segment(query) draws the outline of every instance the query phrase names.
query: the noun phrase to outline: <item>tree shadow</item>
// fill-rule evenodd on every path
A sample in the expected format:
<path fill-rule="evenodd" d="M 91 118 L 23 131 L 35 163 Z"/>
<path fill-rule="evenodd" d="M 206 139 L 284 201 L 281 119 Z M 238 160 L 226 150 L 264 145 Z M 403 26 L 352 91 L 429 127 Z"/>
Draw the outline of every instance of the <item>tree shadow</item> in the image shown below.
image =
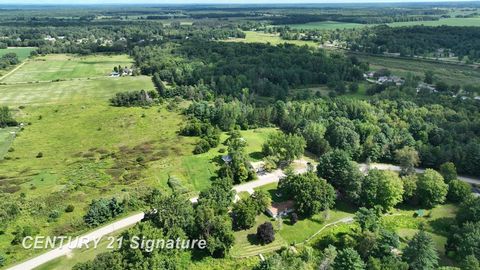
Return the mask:
<path fill-rule="evenodd" d="M 253 152 L 249 154 L 249 157 L 256 160 L 260 160 L 264 158 L 264 156 L 262 152 L 256 151 L 258 152 Z"/>
<path fill-rule="evenodd" d="M 434 233 L 440 234 L 448 236 L 452 226 L 456 224 L 455 219 L 451 217 L 442 217 L 432 220 L 428 221 L 428 223 L 432 228 Z"/>
<path fill-rule="evenodd" d="M 256 234 L 250 233 L 252 234 L 248 234 L 247 237 L 248 242 L 252 245 L 260 245 L 260 240 L 259 242 L 256 236 Z"/>

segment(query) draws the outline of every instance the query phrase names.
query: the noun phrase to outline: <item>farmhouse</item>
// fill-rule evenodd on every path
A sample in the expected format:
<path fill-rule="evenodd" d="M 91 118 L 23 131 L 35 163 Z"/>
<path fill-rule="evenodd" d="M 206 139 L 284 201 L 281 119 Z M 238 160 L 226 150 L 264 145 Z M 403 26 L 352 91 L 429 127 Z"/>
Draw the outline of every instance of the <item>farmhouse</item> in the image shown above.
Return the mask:
<path fill-rule="evenodd" d="M 290 200 L 282 202 L 274 203 L 266 210 L 267 214 L 274 218 L 280 218 L 285 216 L 294 211 L 294 201 Z"/>

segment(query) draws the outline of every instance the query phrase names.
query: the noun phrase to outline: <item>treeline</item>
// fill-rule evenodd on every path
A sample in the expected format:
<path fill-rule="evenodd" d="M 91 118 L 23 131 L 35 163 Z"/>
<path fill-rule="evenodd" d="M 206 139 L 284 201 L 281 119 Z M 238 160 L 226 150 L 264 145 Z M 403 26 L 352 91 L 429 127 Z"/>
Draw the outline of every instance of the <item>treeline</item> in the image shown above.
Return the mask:
<path fill-rule="evenodd" d="M 6 53 L 0 57 L 0 69 L 4 69 L 10 66 L 15 65 L 19 63 L 19 60 L 16 54 L 14 53 Z"/>
<path fill-rule="evenodd" d="M 155 100 L 158 96 L 157 91 L 148 91 L 142 90 L 138 91 L 124 92 L 118 93 L 110 99 L 111 106 L 122 107 L 145 106 L 151 105 Z"/>
<path fill-rule="evenodd" d="M 18 125 L 18 123 L 13 117 L 8 107 L 4 106 L 3 106 L 1 107 L 0 108 L 0 128 L 4 128 L 10 126 L 14 126 Z"/>
<path fill-rule="evenodd" d="M 335 21 L 348 23 L 371 24 L 377 24 L 398 22 L 419 21 L 432 21 L 439 20 L 441 16 L 423 15 L 413 15 L 397 14 L 385 16 L 373 15 L 354 15 L 332 14 L 323 14 L 319 15 L 305 14 L 295 14 L 293 15 L 287 15 L 283 17 L 274 17 L 271 19 L 273 25 L 296 24 L 301 24 L 313 22 L 330 21 Z"/>
<path fill-rule="evenodd" d="M 291 45 L 272 46 L 259 44 L 205 42 L 197 41 L 195 42 L 184 42 L 180 45 L 172 45 L 163 47 L 136 47 L 133 53 L 136 60 L 136 64 L 144 74 L 154 74 L 159 77 L 155 81 L 164 81 L 174 85 L 191 85 L 204 84 L 208 85 L 216 95 L 251 98 L 255 95 L 274 97 L 278 99 L 285 99 L 288 93 L 287 89 L 310 84 L 333 84 L 344 81 L 356 81 L 362 79 L 363 73 L 368 67 L 362 64 L 340 55 L 328 55 L 324 52 Z M 157 84 L 158 89 L 164 88 Z M 248 93 L 244 89 L 248 89 Z"/>
<path fill-rule="evenodd" d="M 461 60 L 465 57 L 469 60 L 475 61 L 480 59 L 480 28 L 476 27 L 461 27 L 445 26 L 431 27 L 423 26 L 397 27 L 379 26 L 374 28 L 362 30 L 359 37 L 352 40 L 349 46 L 353 50 L 363 51 L 371 53 L 381 53 L 385 52 L 394 53 L 399 53 L 405 56 L 422 56 L 432 53 L 442 55 L 439 57 L 452 53 Z"/>
<path fill-rule="evenodd" d="M 396 152 L 407 147 L 415 149 L 420 157 L 420 166 L 437 168 L 445 162 L 453 161 L 461 174 L 480 175 L 478 154 L 480 153 L 480 119 L 478 107 L 455 104 L 428 104 L 418 105 L 411 101 L 382 99 L 378 98 L 368 101 L 362 101 L 343 98 L 334 99 L 287 102 L 278 101 L 274 104 L 265 106 L 257 106 L 236 101 L 228 102 L 217 100 L 213 105 L 206 102 L 195 102 L 186 110 L 186 114 L 225 130 L 239 128 L 244 129 L 265 126 L 278 125 L 285 133 L 302 135 L 307 143 L 307 150 L 319 156 L 333 149 L 341 149 L 347 151 L 357 161 L 388 162 L 397 162 Z"/>

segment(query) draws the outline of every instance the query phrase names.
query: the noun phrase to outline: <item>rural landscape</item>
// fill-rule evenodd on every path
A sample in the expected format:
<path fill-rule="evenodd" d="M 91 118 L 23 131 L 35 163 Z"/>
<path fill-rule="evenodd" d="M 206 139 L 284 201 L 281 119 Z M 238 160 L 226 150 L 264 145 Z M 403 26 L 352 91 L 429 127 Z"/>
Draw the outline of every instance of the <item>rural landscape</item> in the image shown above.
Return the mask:
<path fill-rule="evenodd" d="M 114 3 L 108 0 L 103 3 L 52 1 L 0 3 L 0 269 L 23 270 L 222 269 L 283 270 L 292 269 L 349 270 L 480 270 L 480 2 L 472 2 L 284 3 L 155 3 Z M 149 246 L 148 241 L 137 246 L 137 240 L 177 241 L 176 247 Z M 198 241 L 196 247 L 178 247 L 178 241 Z"/>

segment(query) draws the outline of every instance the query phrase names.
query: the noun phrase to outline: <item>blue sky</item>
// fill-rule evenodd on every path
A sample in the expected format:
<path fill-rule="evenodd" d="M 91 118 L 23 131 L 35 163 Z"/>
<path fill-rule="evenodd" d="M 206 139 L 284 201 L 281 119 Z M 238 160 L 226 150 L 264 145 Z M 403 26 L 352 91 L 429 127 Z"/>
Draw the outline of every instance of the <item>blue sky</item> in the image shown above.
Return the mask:
<path fill-rule="evenodd" d="M 374 2 L 380 3 L 397 2 L 459 2 L 459 0 L 438 0 L 434 1 L 430 0 L 378 0 L 0 0 L 0 4 L 243 4 L 262 3 L 260 4 L 273 3 L 291 4 L 298 3 L 351 3 Z"/>

